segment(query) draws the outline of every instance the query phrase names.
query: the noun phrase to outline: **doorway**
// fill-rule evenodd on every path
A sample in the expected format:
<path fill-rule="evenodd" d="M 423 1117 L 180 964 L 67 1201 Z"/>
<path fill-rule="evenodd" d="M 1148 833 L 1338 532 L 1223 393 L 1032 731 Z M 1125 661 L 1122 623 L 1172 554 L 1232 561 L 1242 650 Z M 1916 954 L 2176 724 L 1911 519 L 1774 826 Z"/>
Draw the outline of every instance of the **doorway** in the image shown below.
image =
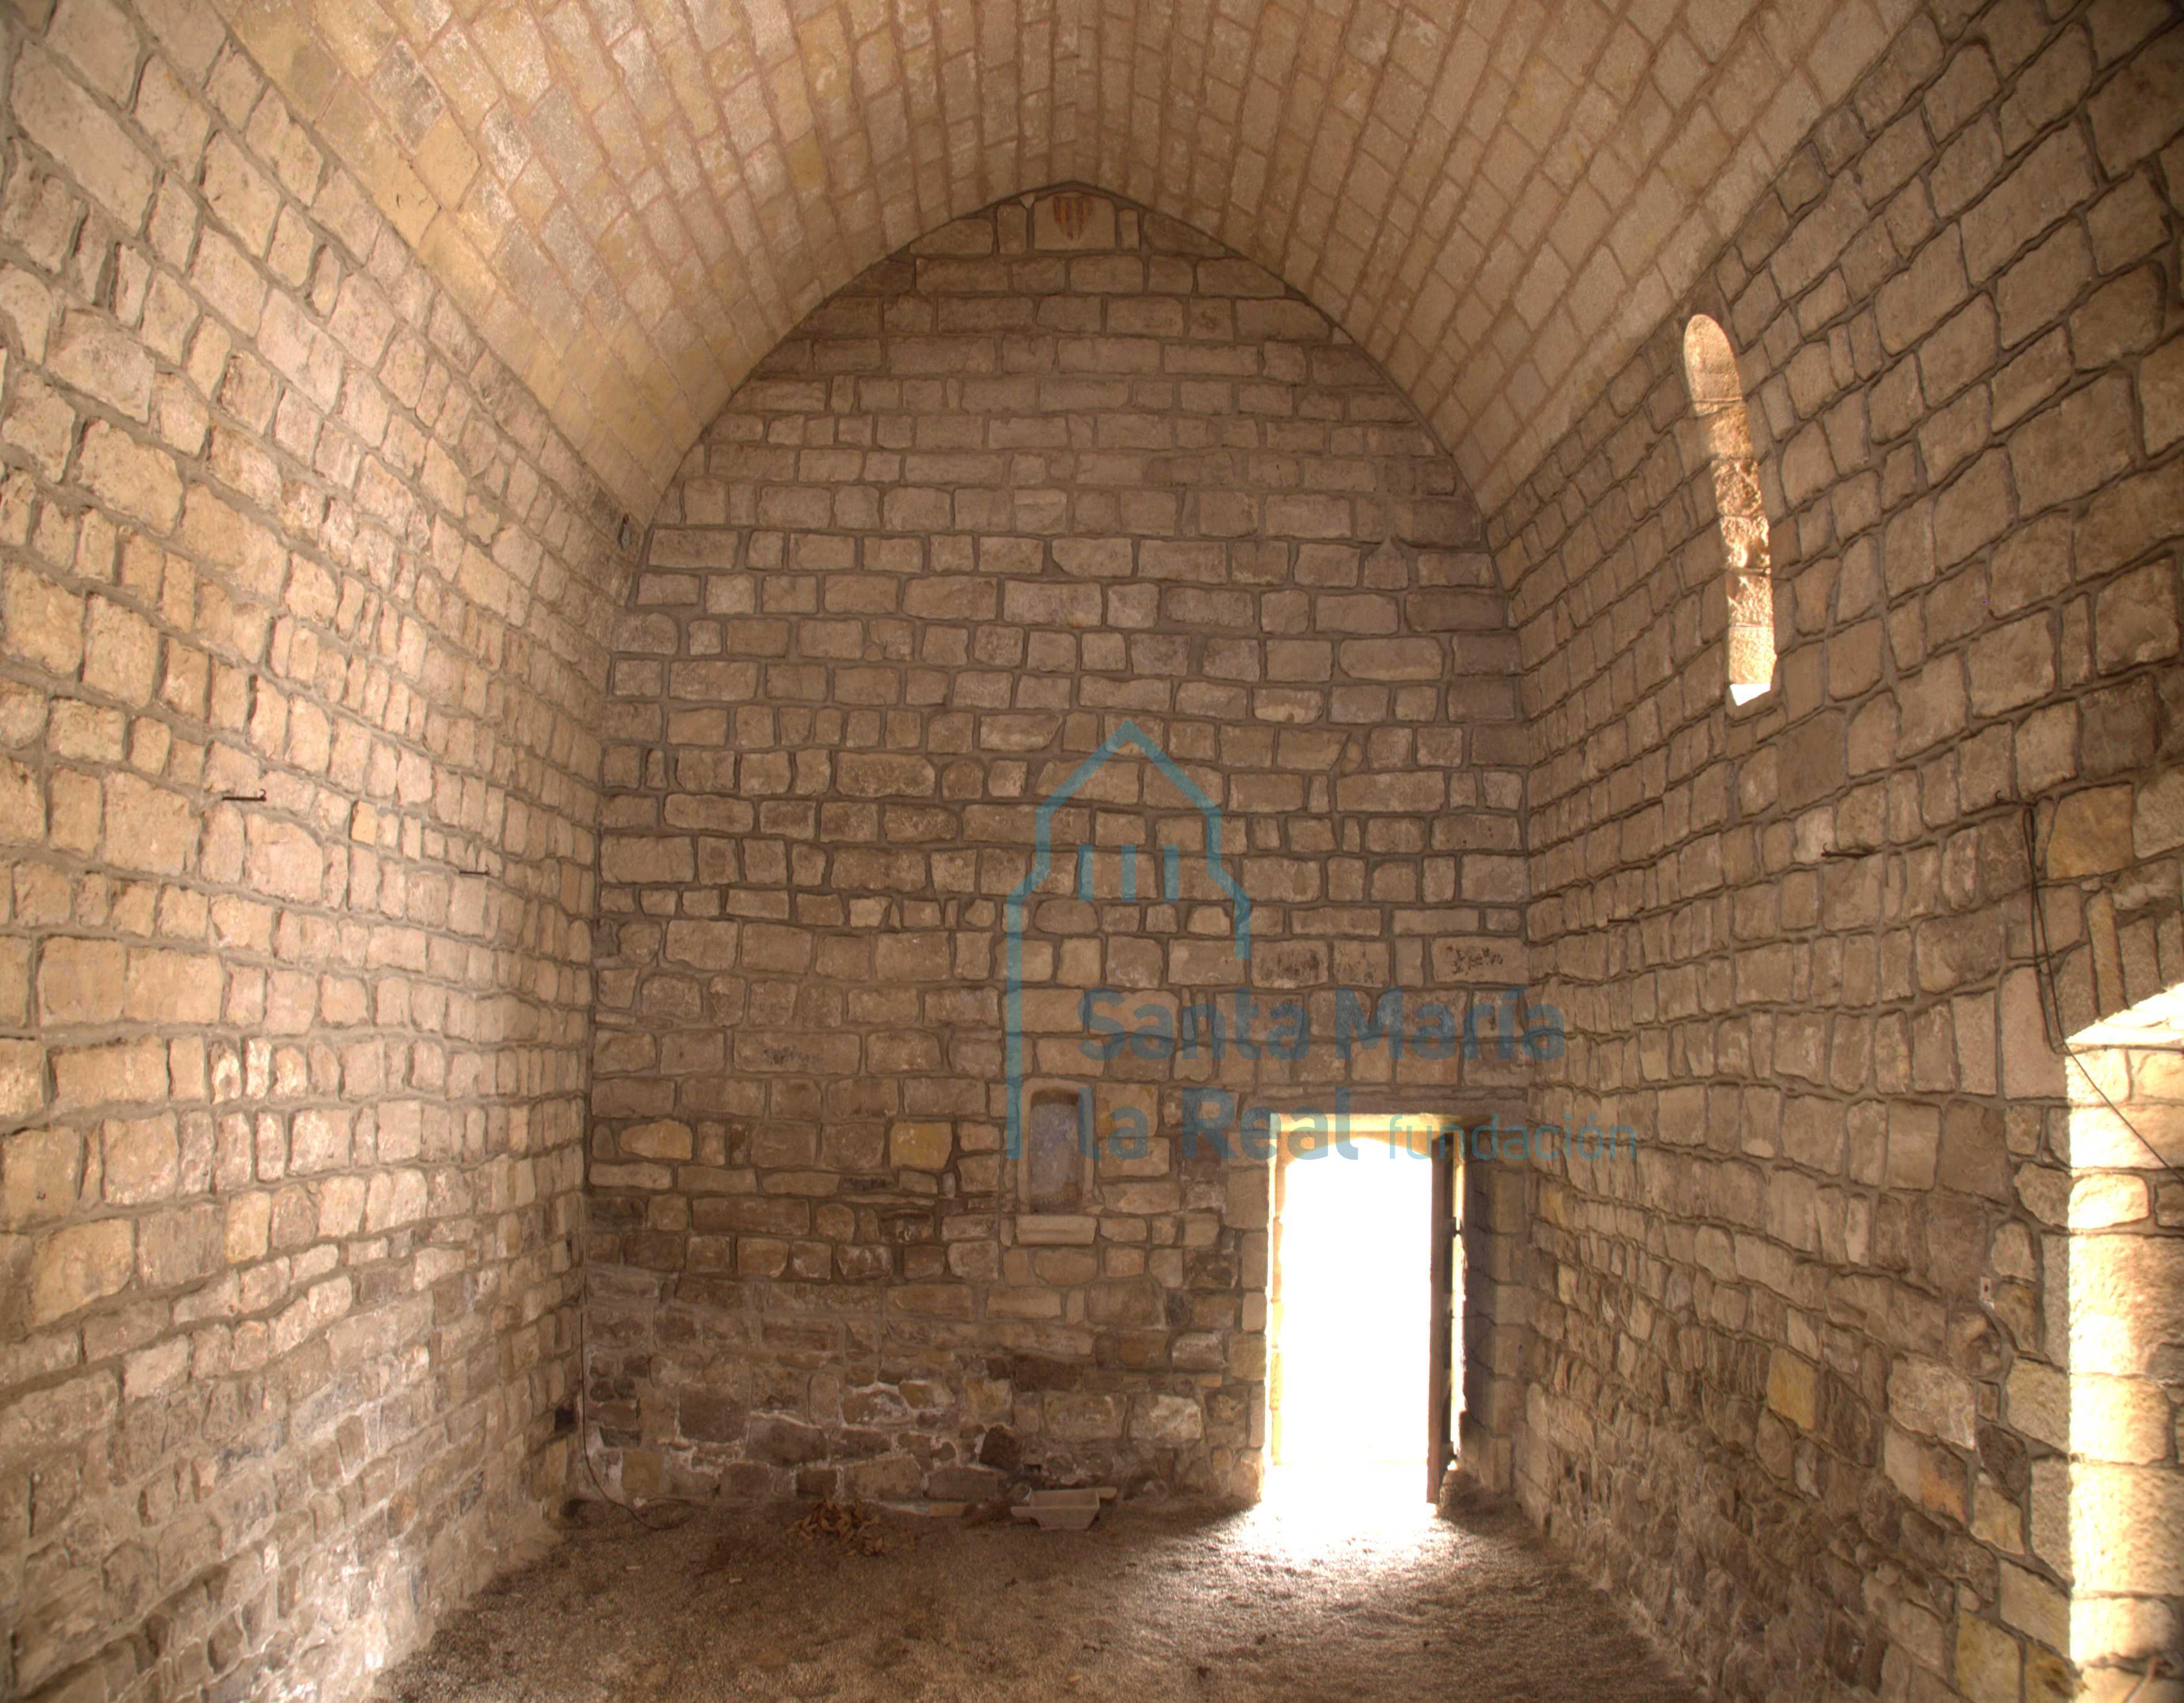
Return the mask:
<path fill-rule="evenodd" d="M 1447 1457 L 1460 1376 L 1460 1272 L 1455 1214 L 1459 1141 L 1450 1121 L 1436 1116 L 1351 1116 L 1339 1133 L 1323 1133 L 1315 1120 L 1281 1120 L 1274 1155 L 1268 1401 L 1269 1495 L 1418 1505 L 1432 1500 Z"/>

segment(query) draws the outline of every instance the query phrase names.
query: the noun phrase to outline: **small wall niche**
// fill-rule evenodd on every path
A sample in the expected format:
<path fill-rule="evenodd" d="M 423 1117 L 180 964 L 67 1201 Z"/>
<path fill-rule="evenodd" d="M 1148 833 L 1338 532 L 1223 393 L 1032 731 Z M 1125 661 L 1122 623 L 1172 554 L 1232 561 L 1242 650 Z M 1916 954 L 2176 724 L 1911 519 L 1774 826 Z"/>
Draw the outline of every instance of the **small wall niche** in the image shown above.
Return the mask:
<path fill-rule="evenodd" d="M 1051 1087 L 1031 1091 L 1025 1123 L 1023 1163 L 1023 1197 L 1025 1208 L 1034 1212 L 1071 1212 L 1083 1205 L 1085 1156 L 1089 1148 L 1091 1101 L 1087 1089 Z"/>

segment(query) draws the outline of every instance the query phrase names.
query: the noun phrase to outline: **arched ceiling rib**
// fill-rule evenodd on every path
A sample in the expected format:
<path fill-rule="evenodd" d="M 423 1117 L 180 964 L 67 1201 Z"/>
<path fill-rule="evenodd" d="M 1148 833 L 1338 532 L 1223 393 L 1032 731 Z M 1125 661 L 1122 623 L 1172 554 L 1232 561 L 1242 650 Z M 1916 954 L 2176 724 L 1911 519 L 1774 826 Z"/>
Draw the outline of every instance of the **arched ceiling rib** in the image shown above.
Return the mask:
<path fill-rule="evenodd" d="M 308 114 L 603 477 L 640 518 L 736 383 L 808 310 L 872 262 L 944 221 L 1008 194 L 1071 179 L 1104 185 L 1199 226 L 1290 281 L 1376 355 L 1430 419 L 1487 507 L 1517 484 L 1696 273 L 1819 116 L 1872 63 L 1912 0 L 1451 0 L 1433 7 L 1334 0 L 214 0 L 258 61 Z"/>

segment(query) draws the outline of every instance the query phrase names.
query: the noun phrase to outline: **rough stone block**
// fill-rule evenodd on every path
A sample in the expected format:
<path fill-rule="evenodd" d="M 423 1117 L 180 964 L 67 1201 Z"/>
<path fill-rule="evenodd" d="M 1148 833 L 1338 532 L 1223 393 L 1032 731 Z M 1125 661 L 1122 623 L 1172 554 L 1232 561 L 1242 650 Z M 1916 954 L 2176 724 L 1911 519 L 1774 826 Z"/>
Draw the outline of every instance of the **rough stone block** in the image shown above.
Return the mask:
<path fill-rule="evenodd" d="M 123 1290 L 131 1283 L 135 1269 L 135 1227 L 126 1220 L 109 1219 L 58 1229 L 38 1244 L 33 1255 L 30 1272 L 28 1318 L 33 1328 L 45 1325 Z"/>

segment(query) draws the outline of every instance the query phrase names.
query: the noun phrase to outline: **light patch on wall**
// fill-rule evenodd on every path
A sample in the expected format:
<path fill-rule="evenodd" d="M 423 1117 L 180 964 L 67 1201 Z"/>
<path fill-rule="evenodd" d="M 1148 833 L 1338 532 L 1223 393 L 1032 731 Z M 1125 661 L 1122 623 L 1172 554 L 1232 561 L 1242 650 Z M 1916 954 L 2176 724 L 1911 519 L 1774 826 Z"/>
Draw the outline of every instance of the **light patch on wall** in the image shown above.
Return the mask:
<path fill-rule="evenodd" d="M 2035 1551 L 2067 1583 L 2067 1594 L 2054 1593 L 2056 1629 L 2067 1611 L 2068 1654 L 2081 1668 L 2121 1687 L 2173 1639 L 2184 1606 L 2184 1477 L 2175 1456 L 2175 1418 L 2166 1384 L 2184 1343 L 2184 1236 L 2155 1210 L 2155 1199 L 2184 1151 L 2184 1093 L 2176 1064 L 2184 1031 L 2184 986 L 2080 1031 L 2069 1040 L 2070 1174 L 2065 1235 L 2053 1238 L 2051 1252 L 2060 1256 L 2068 1318 L 2062 1373 L 2068 1382 L 2064 1436 L 2056 1436 L 2057 1374 L 2034 1362 L 2021 1361 L 2008 1386 L 2012 1418 L 2065 1453 L 2035 1461 L 2031 1530 Z"/>

